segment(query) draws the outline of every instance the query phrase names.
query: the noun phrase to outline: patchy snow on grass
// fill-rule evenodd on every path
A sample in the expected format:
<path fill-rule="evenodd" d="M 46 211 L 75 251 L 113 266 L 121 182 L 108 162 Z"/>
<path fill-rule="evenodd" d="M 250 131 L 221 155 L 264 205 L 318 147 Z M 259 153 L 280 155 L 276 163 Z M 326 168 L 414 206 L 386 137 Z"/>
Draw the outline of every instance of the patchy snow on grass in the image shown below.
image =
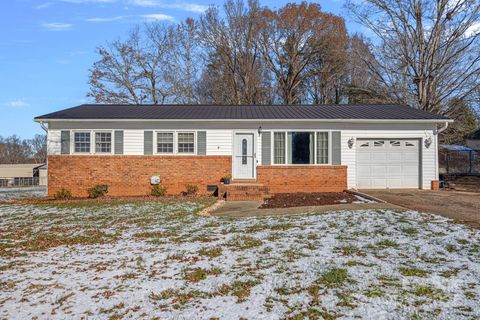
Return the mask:
<path fill-rule="evenodd" d="M 5 200 L 21 199 L 28 198 L 36 198 L 45 197 L 47 194 L 46 187 L 23 187 L 19 188 L 0 188 L 0 201 Z"/>
<path fill-rule="evenodd" d="M 214 217 L 200 217 L 194 214 L 205 205 L 198 203 L 151 203 L 65 207 L 0 205 L 0 318 L 113 318 L 205 319 L 212 318 L 240 319 L 330 318 L 403 319 L 407 318 L 470 319 L 480 317 L 480 232 L 438 216 L 388 210 L 345 211 L 325 214 L 235 219 Z"/>

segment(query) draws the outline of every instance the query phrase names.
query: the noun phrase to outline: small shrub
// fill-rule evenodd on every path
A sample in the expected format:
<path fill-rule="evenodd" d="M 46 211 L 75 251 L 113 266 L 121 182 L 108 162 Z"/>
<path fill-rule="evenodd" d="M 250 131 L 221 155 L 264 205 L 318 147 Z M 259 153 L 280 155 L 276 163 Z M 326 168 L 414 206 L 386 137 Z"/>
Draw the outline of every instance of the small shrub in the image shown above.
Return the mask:
<path fill-rule="evenodd" d="M 104 196 L 108 191 L 107 189 L 108 189 L 106 185 L 95 185 L 94 187 L 87 189 L 87 191 L 90 199 L 91 198 L 96 198 Z"/>
<path fill-rule="evenodd" d="M 161 196 L 165 196 L 167 192 L 167 188 L 164 186 L 159 184 L 157 185 L 152 185 L 151 194 L 153 196 L 159 197 Z"/>
<path fill-rule="evenodd" d="M 61 188 L 55 193 L 54 198 L 57 199 L 68 199 L 72 197 L 72 195 L 70 191 L 64 188 Z"/>
<path fill-rule="evenodd" d="M 199 189 L 197 185 L 188 184 L 186 185 L 185 186 L 186 190 L 186 194 L 189 195 L 193 195 L 197 194 Z"/>

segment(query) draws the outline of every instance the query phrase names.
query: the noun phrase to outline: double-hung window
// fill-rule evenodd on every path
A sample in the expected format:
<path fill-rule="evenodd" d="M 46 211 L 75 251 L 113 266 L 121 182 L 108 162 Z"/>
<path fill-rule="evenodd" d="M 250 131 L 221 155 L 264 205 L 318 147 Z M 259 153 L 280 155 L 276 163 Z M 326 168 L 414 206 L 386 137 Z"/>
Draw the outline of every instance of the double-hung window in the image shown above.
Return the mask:
<path fill-rule="evenodd" d="M 157 131 L 156 134 L 156 154 L 195 154 L 195 132 L 187 132 L 165 131 Z"/>
<path fill-rule="evenodd" d="M 181 154 L 195 153 L 194 139 L 195 141 L 195 134 L 192 132 L 178 132 L 177 135 L 177 152 Z"/>
<path fill-rule="evenodd" d="M 172 132 L 158 132 L 157 135 L 157 153 L 173 153 L 174 151 L 174 133 Z"/>
<path fill-rule="evenodd" d="M 110 132 L 95 132 L 95 153 L 111 153 L 112 149 L 112 133 Z"/>
<path fill-rule="evenodd" d="M 91 139 L 91 133 L 89 132 L 75 132 L 74 135 L 74 152 L 77 153 L 90 153 Z"/>
<path fill-rule="evenodd" d="M 329 164 L 329 133 L 327 132 L 290 131 L 292 132 L 274 132 L 273 137 L 273 164 L 296 164 L 300 165 L 323 164 Z"/>

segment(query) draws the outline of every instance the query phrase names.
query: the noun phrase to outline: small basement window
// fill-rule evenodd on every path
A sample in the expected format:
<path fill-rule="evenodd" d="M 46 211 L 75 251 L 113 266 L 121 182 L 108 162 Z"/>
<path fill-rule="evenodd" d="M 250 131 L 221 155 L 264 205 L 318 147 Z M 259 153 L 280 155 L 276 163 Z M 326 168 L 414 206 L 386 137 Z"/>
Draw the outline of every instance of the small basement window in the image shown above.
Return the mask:
<path fill-rule="evenodd" d="M 178 153 L 194 153 L 195 151 L 194 146 L 195 134 L 192 132 L 179 132 L 177 137 L 178 139 Z"/>
<path fill-rule="evenodd" d="M 91 139 L 90 132 L 75 132 L 74 135 L 74 152 L 77 153 L 90 153 L 90 143 Z"/>
<path fill-rule="evenodd" d="M 111 132 L 95 132 L 95 152 L 98 153 L 111 153 L 112 147 L 112 141 Z"/>

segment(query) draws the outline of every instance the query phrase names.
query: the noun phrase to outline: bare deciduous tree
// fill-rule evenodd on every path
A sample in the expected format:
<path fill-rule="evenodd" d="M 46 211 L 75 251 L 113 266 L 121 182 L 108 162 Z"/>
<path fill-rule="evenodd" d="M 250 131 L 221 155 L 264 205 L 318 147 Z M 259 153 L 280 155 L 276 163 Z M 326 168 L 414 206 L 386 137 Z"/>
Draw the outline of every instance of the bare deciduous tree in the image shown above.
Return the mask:
<path fill-rule="evenodd" d="M 47 159 L 47 136 L 44 134 L 36 134 L 32 139 L 28 140 L 28 144 L 30 145 L 31 153 L 31 155 L 35 163 L 46 163 Z"/>
<path fill-rule="evenodd" d="M 282 102 L 286 104 L 297 104 L 306 99 L 306 82 L 312 75 L 317 78 L 312 84 L 315 90 L 314 99 L 322 100 L 327 95 L 319 91 L 325 91 L 326 74 L 332 75 L 333 65 L 337 63 L 335 55 L 341 53 L 338 49 L 344 45 L 343 50 L 346 50 L 346 31 L 342 18 L 322 12 L 319 4 L 303 2 L 299 5 L 291 3 L 275 11 L 268 9 L 263 9 L 263 20 L 264 24 L 260 45 L 265 61 L 275 77 Z M 338 45 L 330 41 L 337 37 Z M 342 56 L 338 56 L 338 60 L 342 60 Z M 332 55 L 328 54 L 330 49 Z"/>
<path fill-rule="evenodd" d="M 8 164 L 27 163 L 31 162 L 31 148 L 27 140 L 22 140 L 19 136 L 13 135 L 6 138 L 0 137 L 0 163 L 4 164 Z"/>
<path fill-rule="evenodd" d="M 225 19 L 221 17 L 220 12 L 214 7 L 210 8 L 200 19 L 200 38 L 206 53 L 206 67 L 202 81 L 206 81 L 209 87 L 203 87 L 209 91 L 212 102 L 236 104 L 260 104 L 268 101 L 270 92 L 268 80 L 258 47 L 258 39 L 260 35 L 261 21 L 259 3 L 255 0 L 250 0 L 247 5 L 241 0 L 228 0 L 223 7 Z"/>
<path fill-rule="evenodd" d="M 462 99 L 468 96 L 479 86 L 480 66 L 480 7 L 478 0 L 369 0 L 360 2 L 348 1 L 347 6 L 359 22 L 371 30 L 379 40 L 375 53 L 377 65 L 371 66 L 385 87 L 389 87 L 399 100 L 427 111 L 444 112 L 448 101 L 454 97 Z"/>
<path fill-rule="evenodd" d="M 172 47 L 172 29 L 160 24 L 154 24 L 146 27 L 146 37 L 141 37 L 144 33 L 138 28 L 131 32 L 126 41 L 119 40 L 98 49 L 98 53 L 102 58 L 95 63 L 90 71 L 90 91 L 87 95 L 97 102 L 135 104 L 149 103 L 154 104 L 164 104 L 174 93 L 173 84 L 168 80 L 169 66 L 168 55 Z"/>

